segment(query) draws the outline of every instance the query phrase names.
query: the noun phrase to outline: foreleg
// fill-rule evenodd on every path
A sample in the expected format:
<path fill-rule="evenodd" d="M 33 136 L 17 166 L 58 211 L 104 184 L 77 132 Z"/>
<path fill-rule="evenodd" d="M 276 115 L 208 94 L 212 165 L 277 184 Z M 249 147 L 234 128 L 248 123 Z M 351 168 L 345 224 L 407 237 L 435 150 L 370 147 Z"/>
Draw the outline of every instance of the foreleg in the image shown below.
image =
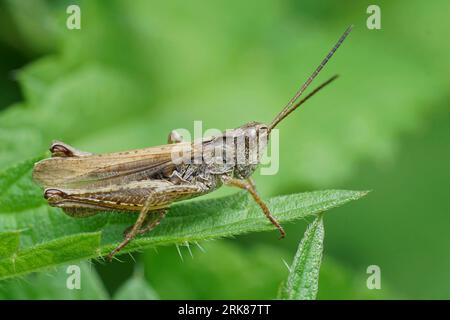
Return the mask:
<path fill-rule="evenodd" d="M 241 180 L 227 177 L 223 177 L 223 181 L 225 185 L 237 187 L 244 190 L 248 191 L 253 198 L 255 202 L 259 205 L 265 215 L 269 220 L 279 231 L 281 235 L 281 238 L 284 238 L 286 234 L 284 230 L 275 217 L 273 217 L 269 209 L 258 194 L 256 190 L 255 186 L 250 177 L 248 180 Z"/>

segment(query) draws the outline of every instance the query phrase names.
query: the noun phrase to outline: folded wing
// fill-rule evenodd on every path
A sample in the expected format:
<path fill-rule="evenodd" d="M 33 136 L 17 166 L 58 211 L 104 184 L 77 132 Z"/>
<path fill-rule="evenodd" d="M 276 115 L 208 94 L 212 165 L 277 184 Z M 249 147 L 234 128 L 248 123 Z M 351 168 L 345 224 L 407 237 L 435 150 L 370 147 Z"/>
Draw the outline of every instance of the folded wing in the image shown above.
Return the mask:
<path fill-rule="evenodd" d="M 36 163 L 33 172 L 33 179 L 44 187 L 64 187 L 68 188 L 91 186 L 104 186 L 131 181 L 137 181 L 154 178 L 163 174 L 168 176 L 175 169 L 175 165 L 172 159 L 174 153 L 184 148 L 191 148 L 192 144 L 187 142 L 121 152 L 75 157 L 56 157 L 45 159 Z"/>

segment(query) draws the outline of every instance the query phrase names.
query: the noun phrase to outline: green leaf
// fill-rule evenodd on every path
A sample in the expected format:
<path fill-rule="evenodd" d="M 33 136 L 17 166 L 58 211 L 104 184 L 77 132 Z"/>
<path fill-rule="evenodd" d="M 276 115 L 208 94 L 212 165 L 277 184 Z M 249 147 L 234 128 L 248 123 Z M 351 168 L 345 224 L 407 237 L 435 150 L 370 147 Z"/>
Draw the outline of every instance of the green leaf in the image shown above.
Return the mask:
<path fill-rule="evenodd" d="M 94 233 L 83 233 L 62 237 L 29 247 L 18 251 L 11 256 L 0 259 L 0 279 L 24 274 L 75 260 L 92 257 L 95 253 L 94 248 L 99 248 L 100 244 L 100 232 Z"/>
<path fill-rule="evenodd" d="M 122 241 L 123 231 L 135 222 L 136 215 L 128 213 L 100 213 L 91 217 L 75 219 L 66 215 L 59 209 L 48 206 L 42 197 L 42 193 L 31 179 L 31 174 L 34 158 L 3 172 L 0 177 L 0 232 L 20 231 L 20 248 L 13 255 L 0 259 L 0 279 L 11 277 L 76 260 L 99 257 L 108 253 Z M 196 201 L 182 202 L 173 206 L 166 217 L 156 229 L 149 234 L 136 239 L 122 251 L 128 252 L 147 247 L 168 244 L 177 244 L 237 235 L 255 231 L 273 230 L 274 228 L 261 212 L 259 207 L 244 193 L 240 192 L 226 197 Z M 267 200 L 267 205 L 282 224 L 316 214 L 364 196 L 367 192 L 338 190 L 330 190 L 274 197 Z M 11 253 L 13 249 L 2 249 Z"/>
<path fill-rule="evenodd" d="M 315 300 L 317 295 L 320 268 L 322 257 L 323 249 L 324 231 L 322 215 L 319 215 L 308 227 L 300 243 L 290 269 L 289 275 L 286 281 L 282 286 L 280 290 L 279 298 L 283 299 L 298 300 Z"/>

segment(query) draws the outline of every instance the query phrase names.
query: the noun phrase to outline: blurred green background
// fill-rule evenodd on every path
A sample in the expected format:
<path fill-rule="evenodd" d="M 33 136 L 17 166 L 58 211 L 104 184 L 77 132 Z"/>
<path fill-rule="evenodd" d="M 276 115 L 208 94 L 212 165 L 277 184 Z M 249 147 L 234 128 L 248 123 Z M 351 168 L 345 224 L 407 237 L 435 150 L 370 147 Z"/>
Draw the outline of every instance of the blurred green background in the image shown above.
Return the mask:
<path fill-rule="evenodd" d="M 203 0 L 183 1 L 74 1 L 2 0 L 0 6 L 0 168 L 43 153 L 53 139 L 59 139 L 85 150 L 96 152 L 123 150 L 166 143 L 167 134 L 174 128 L 193 129 L 193 120 L 203 120 L 204 128 L 232 128 L 252 120 L 269 122 L 314 69 L 348 25 L 355 24 L 354 30 L 322 73 L 316 84 L 337 73 L 342 76 L 280 126 L 280 172 L 274 176 L 256 176 L 257 186 L 264 197 L 281 194 L 322 189 L 373 189 L 367 198 L 334 210 L 325 215 L 325 256 L 319 284 L 319 299 L 450 298 L 450 207 L 449 200 L 450 82 L 449 1 L 444 1 L 326 1 L 207 1 Z M 120 258 L 124 262 L 83 264 L 88 277 L 81 292 L 67 293 L 62 271 L 40 273 L 17 280 L 0 283 L 0 297 L 5 298 L 226 298 L 275 298 L 279 283 L 288 275 L 283 260 L 290 262 L 307 222 L 287 226 L 288 239 L 278 242 L 274 233 L 256 234 L 201 244 L 203 250 L 193 246 L 193 259 L 186 248 L 181 248 L 182 260 L 175 247 L 165 247 Z M 382 30 L 366 29 L 367 6 L 376 3 L 381 7 Z M 81 30 L 68 30 L 66 8 L 73 2 L 81 6 Z M 381 267 L 382 290 L 368 290 L 366 269 L 370 264 Z M 230 192 L 219 191 L 215 196 Z"/>

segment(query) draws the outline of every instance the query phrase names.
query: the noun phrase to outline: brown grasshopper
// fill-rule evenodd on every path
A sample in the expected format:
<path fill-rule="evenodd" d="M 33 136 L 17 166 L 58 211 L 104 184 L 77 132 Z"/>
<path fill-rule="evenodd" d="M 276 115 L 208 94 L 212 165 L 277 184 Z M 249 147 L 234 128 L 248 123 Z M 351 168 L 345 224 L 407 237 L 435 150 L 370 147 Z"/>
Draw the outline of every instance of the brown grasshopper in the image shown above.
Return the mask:
<path fill-rule="evenodd" d="M 134 225 L 124 231 L 124 240 L 108 255 L 110 259 L 130 242 L 134 237 L 148 232 L 157 226 L 163 218 L 172 203 L 206 194 L 224 185 L 236 187 L 248 191 L 270 221 L 279 231 L 282 239 L 286 233 L 259 196 L 251 177 L 260 162 L 260 153 L 266 145 L 271 131 L 280 122 L 312 96 L 338 77 L 336 75 L 322 84 L 301 100 L 298 99 L 325 65 L 353 28 L 349 26 L 326 57 L 283 109 L 268 126 L 254 121 L 235 129 L 226 131 L 220 136 L 206 138 L 191 142 L 182 142 L 182 138 L 174 131 L 169 135 L 169 144 L 165 145 L 116 153 L 96 154 L 80 151 L 64 143 L 56 141 L 50 147 L 52 157 L 36 163 L 33 172 L 33 179 L 45 188 L 44 195 L 50 206 L 60 207 L 69 215 L 75 217 L 84 217 L 96 214 L 100 211 L 138 211 L 139 215 Z M 206 161 L 206 152 L 217 151 L 212 159 L 220 161 Z M 174 159 L 174 154 L 181 150 L 186 151 L 180 159 Z M 238 148 L 238 141 L 242 141 L 242 148 Z M 257 138 L 258 143 L 250 143 Z"/>

